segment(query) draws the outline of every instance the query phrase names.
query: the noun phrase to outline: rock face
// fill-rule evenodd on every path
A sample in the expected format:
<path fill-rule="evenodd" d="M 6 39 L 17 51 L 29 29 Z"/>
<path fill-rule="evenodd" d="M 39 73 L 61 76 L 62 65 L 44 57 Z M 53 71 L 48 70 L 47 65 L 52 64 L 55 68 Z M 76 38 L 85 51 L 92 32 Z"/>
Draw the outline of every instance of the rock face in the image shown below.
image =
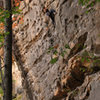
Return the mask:
<path fill-rule="evenodd" d="M 97 3 L 93 6 L 88 8 L 85 6 L 79 5 L 78 0 L 26 0 L 21 2 L 20 8 L 24 11 L 20 14 L 24 16 L 24 22 L 20 24 L 14 28 L 13 41 L 13 49 L 15 58 L 21 72 L 22 80 L 23 87 L 27 96 L 27 100 L 64 100 L 68 97 L 68 100 L 73 100 L 75 99 L 69 99 L 68 92 L 72 91 L 83 83 L 86 76 L 92 74 L 93 71 L 88 70 L 81 73 L 80 68 L 84 69 L 85 68 L 87 69 L 94 65 L 89 64 L 85 62 L 81 65 L 81 60 L 78 60 L 78 66 L 77 63 L 73 60 L 70 64 L 70 59 L 73 57 L 80 55 L 80 58 L 85 50 L 89 52 L 89 54 L 93 54 L 94 58 L 90 56 L 86 57 L 93 62 L 93 59 L 100 56 L 100 4 L 98 3 Z M 86 100 L 99 100 L 99 89 L 97 86 L 99 87 L 99 80 L 95 82 L 93 79 L 98 77 L 99 73 L 94 75 L 91 84 L 92 87 L 91 92 L 88 97 L 88 99 L 83 99 Z M 47 15 L 43 12 L 44 8 L 44 7 L 48 7 L 48 10 L 52 8 L 56 10 L 55 21 L 56 25 L 54 26 L 50 18 L 46 16 Z M 56 56 L 58 60 L 54 65 L 50 63 L 52 58 L 56 58 L 54 57 Z M 69 85 L 67 84 L 71 77 L 71 79 L 73 79 L 69 82 L 75 82 L 75 85 L 74 83 Z M 52 50 L 48 54 L 47 52 L 52 46 L 55 50 Z M 73 70 L 74 74 L 72 78 L 68 73 L 72 73 Z M 63 51 L 64 51 L 68 52 L 61 56 L 61 55 Z M 76 96 L 76 100 L 84 100 L 77 97 Z M 58 53 L 56 54 L 53 52 L 56 50 Z M 67 49 L 64 48 L 67 43 Z M 95 96 L 95 93 L 97 97 L 93 99 Z M 79 78 L 78 75 L 82 75 Z M 98 71 L 96 69 L 95 73 Z M 98 94 L 96 94 L 97 90 Z M 69 45 L 69 50 L 68 48 Z M 70 70 L 73 69 L 72 71 Z M 70 77 L 67 76 L 69 75 Z"/>
<path fill-rule="evenodd" d="M 79 87 L 75 90 L 73 90 L 75 91 L 69 94 L 67 99 L 65 100 L 99 100 L 100 91 L 99 93 L 100 85 L 100 72 L 95 74 L 94 74 L 86 77 L 85 81 L 81 87 Z"/>
<path fill-rule="evenodd" d="M 13 61 L 12 71 L 13 79 L 13 93 L 16 94 L 21 94 L 22 92 L 22 88 L 21 75 L 19 69 L 18 71 L 18 67 L 15 61 Z"/>

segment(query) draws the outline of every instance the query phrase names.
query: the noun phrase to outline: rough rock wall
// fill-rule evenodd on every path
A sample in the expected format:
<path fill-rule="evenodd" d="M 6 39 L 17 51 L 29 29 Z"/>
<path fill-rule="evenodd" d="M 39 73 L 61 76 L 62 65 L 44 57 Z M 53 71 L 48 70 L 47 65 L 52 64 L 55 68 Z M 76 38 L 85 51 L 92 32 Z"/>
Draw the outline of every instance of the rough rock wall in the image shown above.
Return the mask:
<path fill-rule="evenodd" d="M 66 99 L 67 100 L 99 100 L 100 92 L 100 72 L 97 73 L 86 77 L 86 78 L 84 82 L 81 87 L 79 87 L 72 92 L 70 93 L 69 94 Z"/>
<path fill-rule="evenodd" d="M 12 69 L 13 81 L 13 94 L 21 94 L 22 92 L 22 88 L 21 75 L 19 69 L 18 71 L 18 67 L 15 61 L 13 61 Z"/>
<path fill-rule="evenodd" d="M 13 49 L 15 57 L 22 75 L 22 79 L 23 81 L 22 83 L 28 98 L 26 99 L 33 100 L 60 100 L 67 97 L 67 92 L 62 89 L 64 87 L 63 82 L 65 80 L 64 84 L 68 78 L 66 80 L 68 67 L 72 64 L 68 65 L 69 59 L 73 57 L 78 54 L 79 54 L 86 49 L 93 52 L 96 56 L 99 55 L 100 51 L 100 36 L 99 38 L 100 32 L 100 5 L 96 4 L 87 14 L 86 12 L 87 10 L 85 6 L 82 6 L 78 4 L 78 0 L 25 0 L 25 3 L 23 0 L 21 3 L 20 9 L 23 9 L 22 14 L 24 17 L 24 23 L 19 25 L 15 27 L 13 37 Z M 55 64 L 51 64 L 50 61 L 53 55 L 52 53 L 48 54 L 47 51 L 49 48 L 57 45 L 57 51 L 60 52 L 60 50 L 64 50 L 64 46 L 67 44 L 69 45 L 71 49 L 67 50 L 67 54 L 63 57 L 58 54 L 58 60 Z M 49 10 L 51 8 L 55 9 L 57 13 L 55 17 L 56 26 L 54 27 L 52 24 L 51 20 L 44 14 L 43 10 L 43 6 L 48 6 Z M 73 88 L 71 88 L 72 90 L 83 83 L 84 79 L 83 80 L 82 82 L 70 81 L 72 82 L 76 82 L 76 86 Z M 82 99 L 74 99 L 77 100 L 84 100 Z M 70 87 L 74 85 L 73 83 Z M 83 78 L 85 78 L 85 74 L 84 76 Z M 75 80 L 75 78 L 72 79 Z M 85 46 L 86 48 L 83 47 Z M 65 88 L 66 90 L 66 85 Z"/>

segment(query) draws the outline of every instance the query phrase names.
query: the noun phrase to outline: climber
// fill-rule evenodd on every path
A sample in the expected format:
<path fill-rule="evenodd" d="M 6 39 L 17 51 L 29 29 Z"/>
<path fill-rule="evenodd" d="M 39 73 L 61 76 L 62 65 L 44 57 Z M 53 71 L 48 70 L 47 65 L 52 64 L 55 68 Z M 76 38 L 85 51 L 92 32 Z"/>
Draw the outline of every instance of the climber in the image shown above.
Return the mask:
<path fill-rule="evenodd" d="M 56 11 L 53 9 L 47 10 L 49 9 L 45 9 L 45 11 L 46 15 L 50 17 L 52 21 L 52 23 L 55 27 L 55 17 Z"/>

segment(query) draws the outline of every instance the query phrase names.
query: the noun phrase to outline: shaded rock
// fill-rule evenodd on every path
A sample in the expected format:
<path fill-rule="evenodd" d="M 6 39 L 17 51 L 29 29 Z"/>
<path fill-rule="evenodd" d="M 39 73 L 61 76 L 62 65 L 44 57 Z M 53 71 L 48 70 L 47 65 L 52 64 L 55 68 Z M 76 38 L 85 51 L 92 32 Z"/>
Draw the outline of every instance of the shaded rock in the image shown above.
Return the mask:
<path fill-rule="evenodd" d="M 87 76 L 83 84 L 81 85 L 83 86 L 78 87 L 74 92 L 70 93 L 68 98 L 65 100 L 70 100 L 71 97 L 71 100 L 99 100 L 99 96 L 100 94 L 99 90 L 100 84 L 100 79 L 99 81 L 100 77 L 100 72 L 99 72 L 93 75 Z M 73 93 L 78 92 L 75 94 Z"/>

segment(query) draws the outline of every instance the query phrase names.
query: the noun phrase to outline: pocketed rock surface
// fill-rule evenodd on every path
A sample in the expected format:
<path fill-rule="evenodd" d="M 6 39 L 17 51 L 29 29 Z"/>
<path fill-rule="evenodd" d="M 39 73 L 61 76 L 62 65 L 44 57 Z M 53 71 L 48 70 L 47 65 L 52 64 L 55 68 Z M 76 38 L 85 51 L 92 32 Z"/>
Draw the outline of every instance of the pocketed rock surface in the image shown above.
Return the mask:
<path fill-rule="evenodd" d="M 91 7 L 87 8 L 85 5 L 83 6 L 79 4 L 78 0 L 24 0 L 26 1 L 21 1 L 20 9 L 22 9 L 21 15 L 24 16 L 24 22 L 20 24 L 14 28 L 13 37 L 13 50 L 15 59 L 19 67 L 19 69 L 21 73 L 23 87 L 24 91 L 27 96 L 27 100 L 95 100 L 99 100 L 99 95 L 100 91 L 99 87 L 99 75 L 100 77 L 99 68 L 94 72 L 87 69 L 91 69 L 91 66 L 93 67 L 97 66 L 98 68 L 98 65 L 90 65 L 92 64 L 85 61 L 84 60 L 84 65 L 82 62 L 80 56 L 81 58 L 82 53 L 86 50 L 90 53 L 91 52 L 95 57 L 99 57 L 100 55 L 100 4 L 98 3 Z M 53 25 L 51 20 L 43 11 L 44 6 L 49 8 L 48 9 L 54 8 L 56 12 L 55 19 L 55 26 Z M 81 92 L 81 95 L 77 93 L 77 95 L 73 96 L 72 95 L 72 99 L 70 99 L 69 93 L 73 91 L 78 87 L 82 88 L 86 89 L 82 93 L 82 89 L 78 90 Z M 50 48 L 53 47 L 59 52 L 55 55 L 52 50 L 48 53 L 49 48 Z M 57 62 L 53 64 L 51 64 L 51 59 L 57 57 Z M 66 52 L 63 57 L 62 55 L 61 57 L 61 52 L 65 50 L 67 53 Z M 88 77 L 92 78 L 91 79 L 87 84 L 86 78 Z M 69 45 L 70 49 L 66 48 L 65 47 L 66 44 Z M 82 68 L 82 69 L 86 68 L 86 71 L 79 70 Z M 89 92 L 88 96 L 86 96 L 88 91 L 90 91 Z M 88 90 L 88 86 L 92 87 Z M 90 57 L 90 61 L 92 61 Z M 79 56 L 79 58 L 76 57 Z"/>

